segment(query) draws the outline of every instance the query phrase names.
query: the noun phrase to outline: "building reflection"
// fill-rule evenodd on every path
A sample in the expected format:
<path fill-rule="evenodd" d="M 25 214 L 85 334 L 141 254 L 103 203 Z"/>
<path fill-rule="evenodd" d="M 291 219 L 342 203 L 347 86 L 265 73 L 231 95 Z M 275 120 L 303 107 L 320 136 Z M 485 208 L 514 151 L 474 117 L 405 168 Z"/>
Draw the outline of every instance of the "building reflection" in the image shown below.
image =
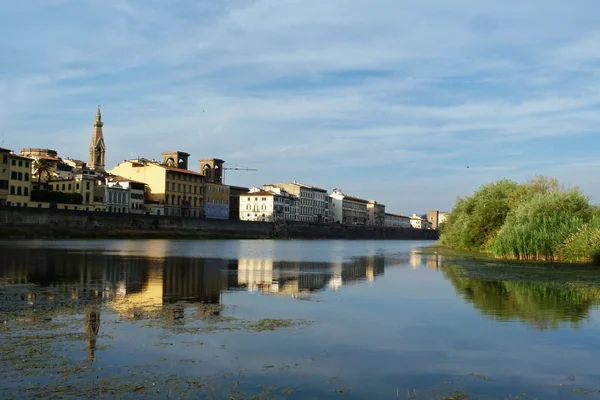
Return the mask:
<path fill-rule="evenodd" d="M 366 280 L 373 281 L 376 276 L 383 274 L 384 270 L 384 258 L 375 256 L 367 256 L 344 262 L 340 261 L 331 263 L 323 262 L 309 262 L 275 261 L 271 259 L 239 258 L 237 269 L 237 287 L 245 288 L 249 291 L 259 291 L 264 294 L 297 297 L 329 288 L 333 290 L 340 290 L 342 286 Z"/>

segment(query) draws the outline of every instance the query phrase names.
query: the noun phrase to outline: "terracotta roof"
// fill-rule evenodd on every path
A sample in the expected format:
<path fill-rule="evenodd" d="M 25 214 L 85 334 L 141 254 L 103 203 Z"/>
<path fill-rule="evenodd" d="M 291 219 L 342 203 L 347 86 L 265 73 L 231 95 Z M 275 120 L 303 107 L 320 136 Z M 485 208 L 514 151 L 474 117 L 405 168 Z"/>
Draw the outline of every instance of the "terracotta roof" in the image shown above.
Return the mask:
<path fill-rule="evenodd" d="M 109 182 L 123 182 L 136 183 L 144 185 L 146 184 L 143 182 L 137 181 L 130 179 L 122 177 L 114 176 L 108 178 Z"/>
<path fill-rule="evenodd" d="M 239 196 L 250 196 L 248 197 L 257 196 L 273 196 L 278 194 L 264 191 L 257 191 L 259 192 L 254 192 L 242 194 Z"/>
<path fill-rule="evenodd" d="M 316 186 L 305 184 L 300 182 L 296 182 L 295 184 L 301 186 L 305 186 L 303 187 L 309 188 L 327 193 L 327 190 Z"/>
<path fill-rule="evenodd" d="M 385 215 L 395 216 L 396 217 L 408 218 L 410 217 L 401 214 L 385 213 Z"/>
<path fill-rule="evenodd" d="M 179 168 L 174 167 L 170 167 L 163 165 L 159 165 L 159 166 L 164 168 L 169 171 L 177 172 L 194 175 L 201 176 L 205 176 L 197 172 L 193 171 Z"/>
<path fill-rule="evenodd" d="M 9 151 L 7 152 L 13 151 L 11 149 L 7 149 L 7 148 L 0 147 L 0 151 Z"/>
<path fill-rule="evenodd" d="M 37 159 L 43 159 L 56 161 L 60 161 L 61 159 L 57 157 L 55 157 L 44 155 L 30 155 L 32 156 L 27 156 L 28 158 Z"/>
<path fill-rule="evenodd" d="M 365 199 L 353 196 L 345 195 L 344 194 L 344 198 L 347 198 L 351 200 L 358 201 L 366 203 L 370 202 L 369 201 Z"/>
<path fill-rule="evenodd" d="M 18 158 L 26 160 L 31 161 L 32 159 L 28 157 L 19 155 L 17 154 L 10 154 L 11 157 Z"/>

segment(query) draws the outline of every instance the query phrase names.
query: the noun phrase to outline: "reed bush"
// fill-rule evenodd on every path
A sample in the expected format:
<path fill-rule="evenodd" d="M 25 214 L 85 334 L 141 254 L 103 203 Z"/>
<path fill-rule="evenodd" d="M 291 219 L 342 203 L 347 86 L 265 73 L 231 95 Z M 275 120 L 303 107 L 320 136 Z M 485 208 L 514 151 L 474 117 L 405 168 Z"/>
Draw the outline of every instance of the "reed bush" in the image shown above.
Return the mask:
<path fill-rule="evenodd" d="M 594 215 L 590 222 L 582 226 L 575 232 L 571 234 L 559 248 L 559 258 L 564 261 L 573 262 L 592 262 L 596 264 L 600 264 L 600 215 Z"/>
<path fill-rule="evenodd" d="M 529 260 L 545 260 L 554 261 L 559 260 L 559 248 L 568 237 L 579 230 L 584 223 L 581 217 L 566 213 L 557 213 L 555 214 L 531 217 L 521 222 L 511 223 L 507 221 L 494 239 L 490 242 L 489 249 L 496 257 L 508 259 Z"/>

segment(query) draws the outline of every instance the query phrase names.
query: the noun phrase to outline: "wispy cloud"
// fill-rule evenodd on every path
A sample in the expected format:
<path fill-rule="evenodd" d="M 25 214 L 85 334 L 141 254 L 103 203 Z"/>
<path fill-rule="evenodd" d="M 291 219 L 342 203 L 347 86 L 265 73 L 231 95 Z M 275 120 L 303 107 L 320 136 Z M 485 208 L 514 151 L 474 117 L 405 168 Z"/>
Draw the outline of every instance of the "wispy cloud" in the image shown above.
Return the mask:
<path fill-rule="evenodd" d="M 572 184 L 579 184 L 598 201 L 600 197 L 600 178 L 594 178 L 594 151 L 600 143 L 598 135 L 600 94 L 598 72 L 600 31 L 596 19 L 600 6 L 595 0 L 580 0 L 577 6 L 539 0 L 498 3 L 469 0 L 404 3 L 393 0 L 319 1 L 281 0 L 197 1 L 55 0 L 42 3 L 6 2 L 0 5 L 0 34 L 9 40 L 0 41 L 0 133 L 4 131 L 4 145 L 16 149 L 33 146 L 56 148 L 64 156 L 85 158 L 96 104 L 102 104 L 109 165 L 134 155 L 157 157 L 164 149 L 184 149 L 195 157 L 218 156 L 233 164 L 259 168 L 259 172 L 230 174 L 227 179 L 234 184 L 256 185 L 277 180 L 297 179 L 383 201 L 393 211 L 411 213 L 433 208 L 449 209 L 456 195 L 464 195 L 482 183 L 500 177 L 525 178 L 538 174 L 553 174 Z"/>

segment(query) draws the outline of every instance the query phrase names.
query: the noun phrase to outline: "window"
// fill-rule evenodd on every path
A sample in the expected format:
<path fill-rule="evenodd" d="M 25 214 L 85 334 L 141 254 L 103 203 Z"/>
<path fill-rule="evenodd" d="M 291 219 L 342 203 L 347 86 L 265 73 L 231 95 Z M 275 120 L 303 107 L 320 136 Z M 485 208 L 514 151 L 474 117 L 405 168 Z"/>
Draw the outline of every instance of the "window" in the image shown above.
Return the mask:
<path fill-rule="evenodd" d="M 65 188 L 65 184 L 62 184 L 62 189 L 64 192 Z"/>
<path fill-rule="evenodd" d="M 8 157 L 9 156 L 5 155 L 3 157 L 3 164 L 8 164 Z"/>
<path fill-rule="evenodd" d="M 11 160 L 11 165 L 14 166 L 16 166 L 16 160 L 14 159 Z"/>
<path fill-rule="evenodd" d="M 29 195 L 29 188 L 25 187 L 24 190 L 24 195 L 27 196 Z"/>
<path fill-rule="evenodd" d="M 80 185 L 78 182 L 76 185 L 76 190 L 79 190 L 80 189 Z"/>
<path fill-rule="evenodd" d="M 71 191 L 72 189 L 72 184 L 68 184 L 68 190 Z"/>
<path fill-rule="evenodd" d="M 18 186 L 17 189 L 17 195 L 22 195 L 22 187 Z"/>
<path fill-rule="evenodd" d="M 15 171 L 11 171 L 11 178 L 12 180 L 16 180 L 17 178 L 17 172 Z"/>
<path fill-rule="evenodd" d="M 88 182 L 90 181 L 86 182 L 86 190 L 90 190 L 90 182 Z"/>
<path fill-rule="evenodd" d="M 25 163 L 25 167 L 29 168 L 29 163 L 27 160 Z"/>
<path fill-rule="evenodd" d="M 5 189 L 5 190 L 9 188 L 8 181 L 9 180 L 0 180 L 0 189 Z"/>
<path fill-rule="evenodd" d="M 18 164 L 20 168 L 21 167 L 23 166 L 23 161 L 21 160 L 20 159 Z"/>
<path fill-rule="evenodd" d="M 25 173 L 24 175 L 24 179 L 25 181 L 29 181 L 29 173 Z"/>
<path fill-rule="evenodd" d="M 15 188 L 14 186 L 10 186 L 10 194 L 13 195 L 15 194 Z"/>
<path fill-rule="evenodd" d="M 176 190 L 180 192 L 181 190 L 181 185 L 179 182 L 177 188 L 178 186 L 178 190 Z"/>

